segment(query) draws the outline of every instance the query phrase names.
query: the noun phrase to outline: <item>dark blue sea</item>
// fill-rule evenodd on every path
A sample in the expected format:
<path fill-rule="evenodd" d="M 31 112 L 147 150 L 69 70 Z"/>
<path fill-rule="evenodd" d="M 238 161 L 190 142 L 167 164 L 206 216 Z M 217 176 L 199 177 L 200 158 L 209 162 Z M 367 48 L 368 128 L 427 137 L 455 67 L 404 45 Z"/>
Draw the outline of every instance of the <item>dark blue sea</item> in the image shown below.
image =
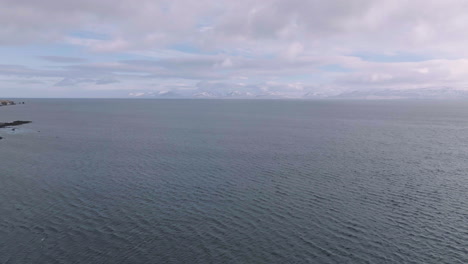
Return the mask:
<path fill-rule="evenodd" d="M 260 100 L 152 100 L 24 99 L 25 105 L 0 107 L 0 121 L 29 120 L 34 122 L 13 129 L 0 129 L 0 218 L 0 263 L 339 263 L 468 263 L 468 101 L 316 101 Z"/>

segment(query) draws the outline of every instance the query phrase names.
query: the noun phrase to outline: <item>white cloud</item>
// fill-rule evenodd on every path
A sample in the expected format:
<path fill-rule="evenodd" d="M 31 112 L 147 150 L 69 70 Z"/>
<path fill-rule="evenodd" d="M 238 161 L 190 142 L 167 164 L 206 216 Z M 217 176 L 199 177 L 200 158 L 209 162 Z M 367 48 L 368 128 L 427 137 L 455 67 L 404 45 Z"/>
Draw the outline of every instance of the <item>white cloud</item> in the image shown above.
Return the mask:
<path fill-rule="evenodd" d="M 43 63 L 55 63 L 54 66 L 29 65 L 19 60 L 0 67 L 0 76 L 17 79 L 18 84 L 26 79 L 47 85 L 102 90 L 106 89 L 133 90 L 132 83 L 137 83 L 147 90 L 168 91 L 183 89 L 175 84 L 187 80 L 198 93 L 224 94 L 231 93 L 245 96 L 282 94 L 289 97 L 297 97 L 307 93 L 331 93 L 360 89 L 413 89 L 423 87 L 450 87 L 454 89 L 466 89 L 468 84 L 468 35 L 463 34 L 468 26 L 468 3 L 463 0 L 429 1 L 417 0 L 329 0 L 239 0 L 235 1 L 203 0 L 196 1 L 188 0 L 88 0 L 74 1 L 52 0 L 0 0 L 0 46 L 16 47 L 17 56 L 23 49 L 48 47 L 48 51 L 40 55 Z M 86 60 L 69 51 L 57 50 L 57 54 L 49 54 L 57 44 L 84 51 Z M 365 61 L 363 54 L 377 54 L 375 61 Z M 385 58 L 398 58 L 393 61 Z"/>
<path fill-rule="evenodd" d="M 282 49 L 290 49 L 293 54 L 305 47 L 323 49 L 336 48 L 344 46 L 354 49 L 364 48 L 378 51 L 391 49 L 398 50 L 405 48 L 450 52 L 448 44 L 460 48 L 467 44 L 468 36 L 459 33 L 465 31 L 468 19 L 466 15 L 468 7 L 464 0 L 431 1 L 415 0 L 411 1 L 401 0 L 386 1 L 382 0 L 360 0 L 356 1 L 340 0 L 327 1 L 315 0 L 306 1 L 298 0 L 249 0 L 227 1 L 205 0 L 196 1 L 184 0 L 177 1 L 159 0 L 99 0 L 66 1 L 58 0 L 1 0 L 0 5 L 0 40 L 4 43 L 25 43 L 55 41 L 67 39 L 72 43 L 88 46 L 98 51 L 107 50 L 148 49 L 156 46 L 160 47 L 174 43 L 189 41 L 208 48 L 218 49 L 225 47 L 253 46 L 259 49 L 264 49 L 266 44 L 270 44 L 269 48 L 276 46 Z M 70 31 L 86 30 L 108 36 L 107 40 L 88 39 L 70 35 Z"/>
<path fill-rule="evenodd" d="M 300 55 L 304 50 L 304 46 L 299 42 L 295 42 L 291 44 L 290 44 L 285 53 L 284 56 L 289 59 L 294 59 Z"/>

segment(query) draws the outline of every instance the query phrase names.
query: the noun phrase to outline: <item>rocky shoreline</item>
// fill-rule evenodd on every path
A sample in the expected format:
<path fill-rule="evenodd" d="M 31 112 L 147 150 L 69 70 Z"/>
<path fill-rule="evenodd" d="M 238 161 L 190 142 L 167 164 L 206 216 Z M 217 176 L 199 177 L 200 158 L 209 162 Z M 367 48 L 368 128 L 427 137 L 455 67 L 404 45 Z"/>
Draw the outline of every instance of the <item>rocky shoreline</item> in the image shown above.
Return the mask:
<path fill-rule="evenodd" d="M 26 104 L 23 102 L 16 102 L 9 100 L 4 100 L 0 99 L 0 106 L 16 105 L 17 104 Z"/>
<path fill-rule="evenodd" d="M 5 128 L 9 127 L 18 126 L 25 124 L 31 123 L 33 121 L 28 121 L 16 120 L 18 121 L 8 122 L 0 122 L 0 128 Z M 15 105 L 17 104 L 13 101 L 7 100 L 0 100 L 0 106 Z M 18 104 L 24 104 L 24 102 L 19 102 Z M 4 138 L 0 136 L 0 140 Z M 13 130 L 15 129 L 14 127 Z"/>
<path fill-rule="evenodd" d="M 33 121 L 23 121 L 17 120 L 17 121 L 2 123 L 0 123 L 0 128 L 10 127 L 13 126 L 17 126 L 30 123 Z"/>
<path fill-rule="evenodd" d="M 4 123 L 0 123 L 0 128 L 6 128 L 8 127 L 17 126 L 30 123 L 33 121 L 22 121 L 18 120 L 16 121 Z M 4 139 L 2 138 L 4 137 L 0 136 L 0 140 Z M 15 130 L 15 128 L 12 128 L 12 130 Z"/>

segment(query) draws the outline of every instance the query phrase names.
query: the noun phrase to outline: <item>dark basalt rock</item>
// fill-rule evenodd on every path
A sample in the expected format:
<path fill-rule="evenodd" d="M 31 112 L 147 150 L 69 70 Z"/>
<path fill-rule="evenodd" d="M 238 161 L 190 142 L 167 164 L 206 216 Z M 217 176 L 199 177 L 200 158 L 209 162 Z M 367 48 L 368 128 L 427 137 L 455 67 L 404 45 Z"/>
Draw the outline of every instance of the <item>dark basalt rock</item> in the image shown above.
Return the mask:
<path fill-rule="evenodd" d="M 0 128 L 3 128 L 13 126 L 17 126 L 30 123 L 33 121 L 20 121 L 18 120 L 16 121 L 4 123 L 0 123 Z"/>

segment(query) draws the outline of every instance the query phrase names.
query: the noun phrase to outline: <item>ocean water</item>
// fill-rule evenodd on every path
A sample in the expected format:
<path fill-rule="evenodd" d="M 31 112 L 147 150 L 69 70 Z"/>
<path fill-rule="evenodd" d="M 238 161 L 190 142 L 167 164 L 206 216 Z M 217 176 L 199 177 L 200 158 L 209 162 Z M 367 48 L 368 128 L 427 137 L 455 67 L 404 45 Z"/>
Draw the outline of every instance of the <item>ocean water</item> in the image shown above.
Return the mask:
<path fill-rule="evenodd" d="M 0 200 L 0 263 L 468 263 L 468 101 L 309 101 L 265 100 L 64 100 L 27 99 L 25 105 L 0 107 L 0 121 L 29 120 L 34 122 L 14 130 L 0 128 Z"/>

